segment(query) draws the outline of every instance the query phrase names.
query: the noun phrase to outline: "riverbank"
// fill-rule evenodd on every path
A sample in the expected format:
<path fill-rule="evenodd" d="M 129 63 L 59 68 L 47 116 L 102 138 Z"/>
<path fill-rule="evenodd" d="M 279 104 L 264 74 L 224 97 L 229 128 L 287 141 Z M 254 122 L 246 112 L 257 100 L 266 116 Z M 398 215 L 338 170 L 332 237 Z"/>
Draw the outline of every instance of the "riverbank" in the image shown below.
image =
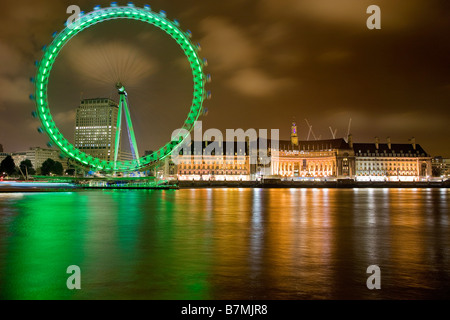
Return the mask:
<path fill-rule="evenodd" d="M 178 187 L 181 189 L 204 188 L 450 188 L 450 181 L 442 182 L 357 182 L 352 180 L 332 181 L 275 181 L 274 180 L 261 182 L 247 181 L 182 181 L 178 182 Z"/>
<path fill-rule="evenodd" d="M 222 188 L 327 188 L 331 189 L 344 188 L 442 188 L 450 188 L 450 181 L 442 182 L 357 182 L 352 180 L 332 181 L 271 181 L 258 182 L 252 181 L 180 181 L 173 184 L 153 186 L 131 185 L 122 186 L 118 185 L 100 186 L 94 186 L 66 183 L 44 183 L 18 182 L 0 183 L 0 193 L 11 193 L 20 192 L 24 193 L 33 192 L 68 192 L 86 190 L 166 190 L 189 189 Z"/>

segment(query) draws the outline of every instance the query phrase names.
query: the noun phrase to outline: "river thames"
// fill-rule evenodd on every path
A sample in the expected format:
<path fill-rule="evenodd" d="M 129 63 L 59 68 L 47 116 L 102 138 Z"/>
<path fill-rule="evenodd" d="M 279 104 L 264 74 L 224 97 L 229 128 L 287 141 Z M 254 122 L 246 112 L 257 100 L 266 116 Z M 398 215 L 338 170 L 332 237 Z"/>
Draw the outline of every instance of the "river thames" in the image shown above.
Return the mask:
<path fill-rule="evenodd" d="M 450 247 L 449 224 L 450 189 L 187 189 L 186 190 L 88 191 L 61 193 L 0 194 L 0 299 L 109 299 L 184 300 L 236 300 L 375 299 L 450 299 Z M 81 272 L 81 290 L 70 291 L 66 286 L 68 266 L 79 265 Z M 369 290 L 365 284 L 368 278 L 367 267 L 377 264 L 381 271 L 381 290 Z"/>

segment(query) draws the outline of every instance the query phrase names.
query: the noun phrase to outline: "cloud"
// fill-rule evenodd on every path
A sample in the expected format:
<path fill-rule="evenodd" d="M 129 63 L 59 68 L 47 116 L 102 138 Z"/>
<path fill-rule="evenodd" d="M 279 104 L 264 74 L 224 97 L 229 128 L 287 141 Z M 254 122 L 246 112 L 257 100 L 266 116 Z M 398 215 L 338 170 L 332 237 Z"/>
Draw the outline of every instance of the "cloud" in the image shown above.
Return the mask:
<path fill-rule="evenodd" d="M 387 29 L 396 29 L 410 27 L 433 13 L 433 8 L 436 7 L 437 1 L 431 0 L 424 7 L 424 2 L 420 0 L 413 0 L 403 1 L 381 0 L 304 0 L 300 1 L 296 0 L 280 0 L 276 1 L 268 0 L 262 0 L 260 3 L 260 10 L 263 15 L 267 17 L 285 17 L 295 19 L 295 17 L 303 17 L 312 20 L 316 20 L 318 24 L 328 24 L 339 25 L 344 27 L 353 26 L 361 26 L 363 31 L 366 26 L 366 21 L 369 16 L 366 12 L 367 8 L 371 5 L 377 5 L 381 8 L 382 16 L 382 28 Z"/>
<path fill-rule="evenodd" d="M 248 68 L 239 71 L 227 82 L 230 86 L 239 92 L 245 95 L 255 97 L 260 97 L 269 96 L 274 94 L 286 87 L 291 85 L 292 81 L 286 78 L 279 79 L 270 77 L 265 73 L 257 69 Z"/>
<path fill-rule="evenodd" d="M 332 63 L 344 61 L 349 59 L 352 55 L 353 54 L 349 51 L 341 49 L 332 49 L 330 50 L 325 52 L 319 55 L 317 59 L 322 62 L 327 63 Z"/>
<path fill-rule="evenodd" d="M 208 58 L 212 72 L 218 76 L 214 78 L 224 79 L 224 83 L 240 94 L 252 97 L 265 97 L 273 94 L 292 83 L 286 78 L 276 78 L 271 75 L 269 71 L 264 68 L 265 54 L 265 46 L 275 43 L 277 36 L 284 32 L 284 30 L 281 25 L 271 28 L 271 32 L 265 36 L 262 33 L 263 41 L 259 42 L 260 38 L 252 36 L 252 32 L 226 19 L 218 17 L 209 17 L 201 22 L 202 31 L 206 34 L 201 41 L 202 44 L 205 49 L 203 53 Z M 267 54 L 270 60 L 278 59 L 277 62 L 286 64 L 292 62 L 292 55 L 282 52 L 277 54 L 275 58 L 271 56 L 271 52 Z"/>
<path fill-rule="evenodd" d="M 76 116 L 76 109 L 72 109 L 72 110 L 65 111 L 63 112 L 59 112 L 55 113 L 53 118 L 58 127 L 70 125 L 73 126 L 75 122 Z"/>
<path fill-rule="evenodd" d="M 0 40 L 0 61 L 2 61 L 2 66 L 0 70 L 0 75 L 5 76 L 12 76 L 16 75 L 18 70 L 23 70 L 23 65 L 24 63 L 23 58 L 20 53 L 15 49 L 9 45 Z M 29 63 L 31 64 L 31 60 Z"/>
<path fill-rule="evenodd" d="M 430 124 L 432 123 L 434 129 L 438 128 L 442 129 L 448 127 L 448 122 L 446 118 L 438 114 L 433 114 L 421 112 L 406 112 L 402 113 L 394 113 L 380 116 L 378 126 L 388 129 L 392 131 L 401 130 L 411 130 L 412 127 L 415 130 L 430 130 Z"/>
<path fill-rule="evenodd" d="M 22 56 L 15 49 L 10 46 L 0 42 L 0 59 L 3 63 L 0 72 L 0 109 L 6 109 L 8 103 L 23 103 L 29 101 L 28 96 L 33 90 L 32 86 L 29 81 L 30 80 L 23 75 L 28 73 L 24 65 Z"/>
<path fill-rule="evenodd" d="M 209 59 L 212 70 L 219 71 L 232 71 L 238 68 L 246 67 L 254 65 L 258 57 L 259 53 L 258 47 L 246 33 L 245 30 L 238 27 L 225 19 L 217 17 L 212 17 L 202 20 L 200 26 L 201 30 L 206 34 L 201 41 L 204 50 L 203 54 Z"/>
<path fill-rule="evenodd" d="M 32 91 L 32 86 L 31 88 L 28 80 L 21 78 L 10 78 L 0 77 L 0 85 L 2 93 L 0 97 L 0 105 L 8 103 L 26 103 L 29 99 L 29 95 Z"/>

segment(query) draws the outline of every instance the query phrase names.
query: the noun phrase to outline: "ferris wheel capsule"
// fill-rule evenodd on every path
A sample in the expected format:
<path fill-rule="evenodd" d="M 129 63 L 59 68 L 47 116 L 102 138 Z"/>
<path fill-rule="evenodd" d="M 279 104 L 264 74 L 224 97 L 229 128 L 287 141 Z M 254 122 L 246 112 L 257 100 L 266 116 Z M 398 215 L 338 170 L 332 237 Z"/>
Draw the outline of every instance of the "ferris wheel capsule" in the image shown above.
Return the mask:
<path fill-rule="evenodd" d="M 151 11 L 151 6 L 147 4 L 145 4 L 144 7 L 145 10 Z"/>
<path fill-rule="evenodd" d="M 97 11 L 101 9 L 101 5 L 98 5 L 94 6 L 94 11 Z"/>
<path fill-rule="evenodd" d="M 31 113 L 32 117 L 36 119 L 38 116 L 38 115 L 36 111 L 34 111 Z"/>
<path fill-rule="evenodd" d="M 210 100 L 212 98 L 212 94 L 211 91 L 208 91 L 206 94 L 206 99 Z"/>
<path fill-rule="evenodd" d="M 160 10 L 159 15 L 165 18 L 167 17 L 166 11 L 162 10 Z"/>
<path fill-rule="evenodd" d="M 57 36 L 58 32 L 56 32 L 56 31 L 52 33 L 52 38 L 55 38 Z"/>
<path fill-rule="evenodd" d="M 35 100 L 35 96 L 32 94 L 30 94 L 29 97 L 30 100 L 34 101 Z"/>
<path fill-rule="evenodd" d="M 134 3 L 132 2 L 128 2 L 127 6 L 128 5 L 130 7 L 135 7 Z"/>
<path fill-rule="evenodd" d="M 192 38 L 192 32 L 189 30 L 187 30 L 186 33 L 189 38 Z"/>
<path fill-rule="evenodd" d="M 30 82 L 34 84 L 35 83 L 35 79 L 36 78 L 32 77 L 30 78 Z"/>
<path fill-rule="evenodd" d="M 50 149 L 51 148 L 53 147 L 53 144 L 50 142 L 48 142 L 47 145 Z"/>
<path fill-rule="evenodd" d="M 205 57 L 203 60 L 203 64 L 206 68 L 208 65 L 208 61 Z"/>
<path fill-rule="evenodd" d="M 178 20 L 176 19 L 174 19 L 173 22 L 175 26 L 180 27 L 180 24 Z"/>
<path fill-rule="evenodd" d="M 41 134 L 45 133 L 44 132 L 44 130 L 40 127 L 36 129 L 38 130 L 37 131 Z"/>
<path fill-rule="evenodd" d="M 212 79 L 211 75 L 209 73 L 208 75 L 207 73 L 206 78 L 207 83 L 211 83 Z"/>
<path fill-rule="evenodd" d="M 111 7 L 117 7 L 118 6 L 118 2 L 111 2 L 110 6 L 111 4 Z"/>

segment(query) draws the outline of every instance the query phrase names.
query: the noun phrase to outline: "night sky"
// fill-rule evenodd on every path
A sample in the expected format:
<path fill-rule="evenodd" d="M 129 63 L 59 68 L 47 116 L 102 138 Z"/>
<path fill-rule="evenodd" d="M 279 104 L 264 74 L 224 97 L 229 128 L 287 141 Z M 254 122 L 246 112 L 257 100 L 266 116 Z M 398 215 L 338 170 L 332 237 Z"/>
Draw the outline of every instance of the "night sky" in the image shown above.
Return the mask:
<path fill-rule="evenodd" d="M 202 118 L 204 128 L 233 129 L 280 129 L 281 139 L 288 139 L 292 120 L 297 119 L 301 139 L 306 139 L 308 134 L 305 119 L 309 120 L 317 137 L 331 139 L 330 125 L 340 137 L 346 136 L 350 117 L 352 121 L 351 132 L 356 142 L 372 142 L 377 135 L 383 143 L 389 135 L 394 143 L 407 143 L 412 136 L 429 154 L 450 157 L 450 0 L 262 0 L 194 1 L 148 1 L 154 11 L 165 10 L 169 19 L 179 19 L 182 29 L 191 29 L 194 41 L 202 45 L 201 56 L 209 60 L 207 71 L 214 81 L 208 87 L 214 98 L 205 104 L 210 113 Z M 130 106 L 141 153 L 145 150 L 157 148 L 169 140 L 172 131 L 181 126 L 188 113 L 191 99 L 192 79 L 187 61 L 179 47 L 162 31 L 141 22 L 116 21 L 102 24 L 83 32 L 64 48 L 55 65 L 50 79 L 49 98 L 51 112 L 64 135 L 72 142 L 76 107 L 81 98 L 110 97 L 117 100 L 114 84 L 117 79 L 123 81 L 130 95 Z M 51 33 L 62 30 L 68 5 L 76 4 L 88 13 L 96 3 L 108 7 L 110 1 L 18 1 L 3 3 L 0 9 L 0 140 L 6 152 L 24 151 L 30 147 L 44 146 L 49 139 L 37 133 L 39 122 L 30 116 L 35 104 L 27 98 L 34 90 L 28 79 L 36 73 L 33 62 L 41 57 L 41 47 L 51 42 Z M 367 7 L 373 4 L 380 5 L 382 30 L 370 30 L 366 27 Z M 136 6 L 142 6 L 145 2 L 135 1 Z"/>

